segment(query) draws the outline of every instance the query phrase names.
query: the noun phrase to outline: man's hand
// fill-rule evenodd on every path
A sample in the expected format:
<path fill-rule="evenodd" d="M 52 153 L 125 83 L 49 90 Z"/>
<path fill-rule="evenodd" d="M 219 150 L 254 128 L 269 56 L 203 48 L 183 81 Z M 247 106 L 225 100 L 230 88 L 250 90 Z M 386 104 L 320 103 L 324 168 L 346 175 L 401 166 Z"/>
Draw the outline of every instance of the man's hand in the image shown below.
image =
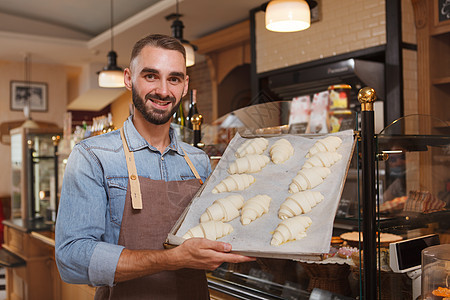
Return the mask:
<path fill-rule="evenodd" d="M 254 261 L 255 259 L 250 257 L 229 253 L 232 248 L 230 244 L 201 238 L 192 238 L 187 240 L 179 246 L 173 249 L 169 250 L 173 256 L 173 260 L 171 263 L 171 269 L 187 268 L 211 270 L 214 270 L 224 262 L 234 263 L 238 263 Z"/>
<path fill-rule="evenodd" d="M 212 241 L 201 238 L 192 238 L 187 240 L 178 247 L 168 250 L 135 250 L 123 249 L 116 268 L 115 278 L 115 282 L 120 282 L 156 273 L 161 271 L 188 268 L 210 270 L 214 270 L 224 262 L 237 263 L 254 261 L 256 259 L 236 254 L 230 253 L 231 249 L 231 245 L 227 243 Z"/>

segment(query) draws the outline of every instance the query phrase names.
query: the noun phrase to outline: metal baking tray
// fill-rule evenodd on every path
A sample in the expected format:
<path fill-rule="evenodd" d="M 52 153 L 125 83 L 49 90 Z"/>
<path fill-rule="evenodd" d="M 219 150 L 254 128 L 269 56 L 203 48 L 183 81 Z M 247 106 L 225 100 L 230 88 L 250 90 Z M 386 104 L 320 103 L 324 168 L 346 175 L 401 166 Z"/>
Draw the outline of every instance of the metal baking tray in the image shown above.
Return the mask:
<path fill-rule="evenodd" d="M 288 188 L 293 178 L 301 168 L 306 160 L 306 154 L 316 141 L 328 135 L 299 135 L 291 134 L 269 135 L 252 135 L 242 136 L 238 134 L 231 141 L 213 172 L 202 187 L 197 193 L 171 230 L 166 240 L 167 247 L 180 245 L 184 240 L 182 236 L 192 227 L 198 224 L 200 216 L 214 200 L 228 196 L 230 193 L 211 194 L 211 191 L 218 183 L 229 175 L 227 171 L 229 164 L 236 159 L 234 152 L 247 138 L 264 137 L 269 140 L 269 145 L 263 154 L 270 156 L 268 152 L 272 143 L 281 138 L 286 138 L 294 147 L 294 155 L 282 164 L 275 164 L 271 162 L 259 172 L 251 174 L 257 181 L 244 191 L 234 192 L 242 194 L 246 200 L 259 194 L 268 194 L 272 199 L 269 212 L 265 214 L 248 225 L 244 226 L 240 223 L 240 217 L 228 222 L 233 226 L 234 230 L 231 234 L 218 240 L 231 243 L 234 252 L 255 257 L 285 258 L 307 260 L 320 260 L 323 253 L 329 253 L 330 243 L 335 215 L 340 199 L 353 153 L 356 144 L 353 130 L 339 132 L 328 134 L 339 136 L 343 142 L 337 151 L 343 158 L 331 167 L 331 174 L 326 177 L 323 183 L 311 190 L 319 191 L 324 195 L 324 199 L 305 215 L 309 216 L 313 222 L 306 232 L 307 236 L 300 240 L 288 242 L 279 246 L 271 246 L 270 241 L 277 224 L 282 221 L 278 217 L 278 210 L 280 205 L 289 195 Z"/>

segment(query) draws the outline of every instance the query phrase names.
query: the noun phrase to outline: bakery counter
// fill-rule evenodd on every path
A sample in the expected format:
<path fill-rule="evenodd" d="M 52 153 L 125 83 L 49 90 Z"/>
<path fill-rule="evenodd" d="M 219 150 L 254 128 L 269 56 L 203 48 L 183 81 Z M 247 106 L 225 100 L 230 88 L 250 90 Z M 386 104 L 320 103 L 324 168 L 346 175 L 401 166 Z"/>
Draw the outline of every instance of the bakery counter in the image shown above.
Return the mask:
<path fill-rule="evenodd" d="M 36 299 L 57 300 L 62 299 L 67 300 L 75 300 L 94 299 L 95 288 L 85 285 L 74 285 L 63 282 L 60 277 L 55 263 L 54 246 L 54 232 L 41 226 L 35 227 L 24 227 L 20 220 L 3 220 L 4 228 L 4 239 L 3 250 L 11 258 L 22 263 L 6 266 L 6 298 L 17 300 L 24 299 L 31 300 Z M 39 229 L 35 231 L 32 229 Z"/>

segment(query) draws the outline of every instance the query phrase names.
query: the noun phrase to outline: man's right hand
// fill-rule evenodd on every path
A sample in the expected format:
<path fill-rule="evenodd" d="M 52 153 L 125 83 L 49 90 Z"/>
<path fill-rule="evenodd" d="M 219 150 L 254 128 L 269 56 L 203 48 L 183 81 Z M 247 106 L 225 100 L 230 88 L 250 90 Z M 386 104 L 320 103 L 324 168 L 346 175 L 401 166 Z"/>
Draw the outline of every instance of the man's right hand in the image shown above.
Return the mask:
<path fill-rule="evenodd" d="M 124 249 L 120 255 L 115 274 L 115 282 L 120 282 L 156 273 L 165 270 L 175 270 L 184 268 L 188 268 L 208 270 L 214 270 L 224 262 L 237 263 L 254 261 L 254 258 L 244 256 L 236 254 L 230 252 L 232 248 L 230 244 L 201 238 L 192 238 L 187 240 L 181 245 L 169 250 L 134 250 Z"/>
<path fill-rule="evenodd" d="M 173 259 L 171 263 L 173 269 L 188 268 L 209 270 L 213 270 L 220 266 L 223 262 L 238 263 L 254 261 L 256 259 L 238 254 L 230 253 L 232 248 L 231 244 L 217 241 L 213 241 L 202 238 L 192 238 L 185 241 L 184 243 L 177 247 L 168 251 Z"/>

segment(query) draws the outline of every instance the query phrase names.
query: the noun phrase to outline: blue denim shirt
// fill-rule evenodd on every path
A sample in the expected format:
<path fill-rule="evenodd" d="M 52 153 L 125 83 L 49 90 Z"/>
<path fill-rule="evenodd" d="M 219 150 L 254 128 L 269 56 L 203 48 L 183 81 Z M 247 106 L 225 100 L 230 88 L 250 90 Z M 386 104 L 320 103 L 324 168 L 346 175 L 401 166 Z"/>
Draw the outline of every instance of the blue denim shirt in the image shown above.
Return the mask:
<path fill-rule="evenodd" d="M 128 174 L 124 152 L 119 130 L 84 140 L 75 146 L 69 157 L 64 176 L 55 232 L 55 250 L 56 262 L 62 279 L 68 283 L 83 284 L 90 284 L 94 286 L 107 285 L 112 286 L 119 257 L 124 247 L 117 245 L 119 236 L 128 180 Z M 138 175 L 155 180 L 175 181 L 186 180 L 196 178 L 183 157 L 185 150 L 204 182 L 211 172 L 211 168 L 208 156 L 202 151 L 185 143 L 179 143 L 171 127 L 170 132 L 171 143 L 162 154 L 147 142 L 138 132 L 134 126 L 130 117 L 124 124 L 124 132 L 130 151 L 134 152 L 135 159 Z"/>

